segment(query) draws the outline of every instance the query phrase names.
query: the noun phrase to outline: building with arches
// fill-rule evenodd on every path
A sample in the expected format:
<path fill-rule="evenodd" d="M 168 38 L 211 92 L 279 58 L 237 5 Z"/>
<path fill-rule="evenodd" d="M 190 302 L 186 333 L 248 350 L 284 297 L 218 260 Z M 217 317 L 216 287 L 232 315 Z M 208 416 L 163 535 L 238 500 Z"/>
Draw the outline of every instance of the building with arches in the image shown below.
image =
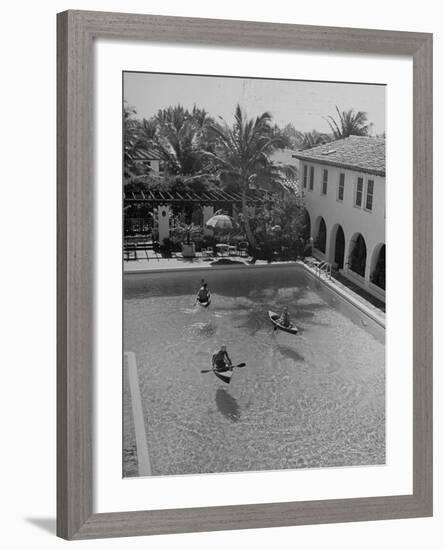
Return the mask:
<path fill-rule="evenodd" d="M 380 299 L 385 300 L 385 138 L 357 136 L 352 136 L 292 154 L 299 162 L 299 172 L 300 184 L 305 196 L 305 203 L 313 246 L 313 254 L 320 259 L 326 260 L 352 281 Z"/>

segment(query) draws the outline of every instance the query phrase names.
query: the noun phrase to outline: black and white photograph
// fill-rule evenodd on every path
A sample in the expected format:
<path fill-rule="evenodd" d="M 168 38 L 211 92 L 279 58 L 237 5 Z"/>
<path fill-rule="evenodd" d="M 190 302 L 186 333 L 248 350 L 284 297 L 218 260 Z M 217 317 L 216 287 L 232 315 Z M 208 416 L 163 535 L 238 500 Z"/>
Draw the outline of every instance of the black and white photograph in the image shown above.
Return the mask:
<path fill-rule="evenodd" d="M 270 79 L 124 71 L 123 75 L 122 120 L 123 144 L 122 203 L 123 245 L 123 419 L 122 472 L 123 478 L 379 465 L 386 464 L 385 264 L 386 248 L 386 88 L 385 84 Z"/>
<path fill-rule="evenodd" d="M 444 272 L 443 220 L 444 194 L 432 176 L 443 172 L 439 137 L 443 138 L 444 40 L 440 3 L 427 1 L 401 7 L 383 0 L 362 6 L 351 0 L 267 3 L 161 0 L 91 0 L 36 2 L 25 0 L 3 5 L 4 140 L 2 229 L 4 257 L 2 284 L 4 391 L 2 396 L 3 546 L 6 550 L 65 550 L 67 540 L 86 550 L 284 550 L 443 550 L 444 504 L 442 477 L 443 426 L 444 290 L 438 275 Z"/>

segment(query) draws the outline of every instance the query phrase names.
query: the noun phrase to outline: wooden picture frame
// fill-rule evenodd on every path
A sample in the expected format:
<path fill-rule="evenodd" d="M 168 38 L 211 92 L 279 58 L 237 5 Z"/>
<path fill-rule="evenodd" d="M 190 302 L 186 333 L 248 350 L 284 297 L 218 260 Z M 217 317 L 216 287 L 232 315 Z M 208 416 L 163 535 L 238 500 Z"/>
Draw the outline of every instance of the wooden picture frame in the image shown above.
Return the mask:
<path fill-rule="evenodd" d="M 432 34 L 421 33 L 325 27 L 80 11 L 69 11 L 58 14 L 58 127 L 58 239 L 57 290 L 58 294 L 57 411 L 57 532 L 60 537 L 71 539 L 223 530 L 430 516 L 432 512 Z M 94 209 L 92 184 L 93 178 L 93 43 L 96 38 L 133 39 L 161 42 L 257 48 L 344 52 L 364 54 L 402 55 L 413 59 L 413 284 L 413 494 L 364 498 L 108 513 L 93 513 L 93 342 Z"/>

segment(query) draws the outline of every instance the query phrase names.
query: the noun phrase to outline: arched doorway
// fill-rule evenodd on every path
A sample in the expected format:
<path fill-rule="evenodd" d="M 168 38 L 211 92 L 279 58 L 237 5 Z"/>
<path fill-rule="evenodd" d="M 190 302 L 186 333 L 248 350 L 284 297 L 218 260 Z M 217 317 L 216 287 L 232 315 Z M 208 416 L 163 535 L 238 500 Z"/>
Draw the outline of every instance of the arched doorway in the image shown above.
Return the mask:
<path fill-rule="evenodd" d="M 339 225 L 336 230 L 335 244 L 334 253 L 334 262 L 338 269 L 343 269 L 344 265 L 345 247 L 345 237 L 344 232 L 341 225 Z"/>
<path fill-rule="evenodd" d="M 367 249 L 365 241 L 362 235 L 358 232 L 353 238 L 350 244 L 350 252 L 348 262 L 350 270 L 363 277 L 365 277 L 365 273 L 367 256 Z"/>
<path fill-rule="evenodd" d="M 318 225 L 318 229 L 314 245 L 319 251 L 325 254 L 326 248 L 326 241 L 327 231 L 325 222 L 323 218 L 321 217 L 317 225 Z"/>
<path fill-rule="evenodd" d="M 372 270 L 370 279 L 372 283 L 385 290 L 385 264 L 386 248 L 385 244 L 379 244 L 375 249 L 373 254 L 372 265 Z"/>

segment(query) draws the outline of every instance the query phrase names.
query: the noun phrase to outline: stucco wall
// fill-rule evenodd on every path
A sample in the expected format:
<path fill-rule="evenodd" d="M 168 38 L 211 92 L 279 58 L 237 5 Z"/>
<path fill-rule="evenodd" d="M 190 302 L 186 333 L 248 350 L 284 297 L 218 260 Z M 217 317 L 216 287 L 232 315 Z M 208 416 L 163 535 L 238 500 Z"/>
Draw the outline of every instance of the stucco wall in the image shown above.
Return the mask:
<path fill-rule="evenodd" d="M 160 171 L 160 161 L 158 160 L 150 160 L 150 166 L 151 170 L 157 173 L 161 172 Z"/>
<path fill-rule="evenodd" d="M 350 170 L 314 163 L 307 163 L 300 161 L 300 179 L 303 184 L 304 164 L 308 166 L 307 188 L 303 189 L 307 211 L 310 215 L 311 227 L 311 236 L 316 240 L 321 216 L 325 220 L 327 237 L 325 255 L 317 251 L 317 255 L 332 263 L 334 259 L 336 232 L 339 225 L 343 228 L 345 238 L 345 265 L 351 251 L 351 243 L 360 232 L 366 242 L 367 256 L 365 277 L 361 284 L 371 291 L 375 289 L 369 288 L 369 281 L 381 244 L 385 244 L 385 177 L 377 176 Z M 365 209 L 367 184 L 369 179 L 374 181 L 373 204 L 371 212 Z M 364 181 L 362 201 L 362 207 L 354 207 L 355 201 L 356 184 L 358 177 L 362 177 Z M 340 173 L 345 173 L 344 196 L 342 201 L 338 201 L 338 190 Z M 323 169 L 328 169 L 327 195 L 322 194 Z M 313 191 L 309 190 L 310 165 L 314 167 L 314 182 Z M 384 291 L 377 292 L 380 298 L 384 296 Z M 344 273 L 347 274 L 348 269 L 344 264 Z"/>

